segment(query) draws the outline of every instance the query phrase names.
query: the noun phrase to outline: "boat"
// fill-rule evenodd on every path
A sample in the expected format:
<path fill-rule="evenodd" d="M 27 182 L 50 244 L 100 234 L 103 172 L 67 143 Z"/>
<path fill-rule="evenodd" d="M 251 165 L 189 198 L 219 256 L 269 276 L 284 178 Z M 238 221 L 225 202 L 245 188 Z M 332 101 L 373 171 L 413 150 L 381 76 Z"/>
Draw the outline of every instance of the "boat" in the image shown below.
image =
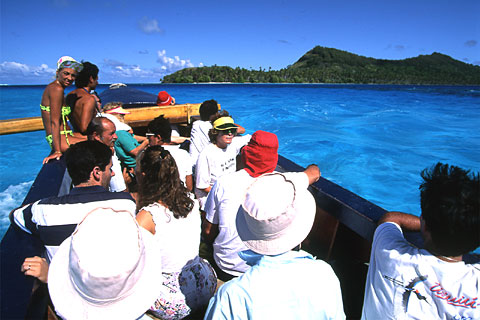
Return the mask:
<path fill-rule="evenodd" d="M 386 210 L 322 177 L 309 188 L 316 201 L 316 215 L 312 230 L 302 244 L 302 248 L 317 257 L 330 263 L 339 278 L 343 297 L 344 309 L 347 319 L 360 319 L 363 302 L 364 289 L 372 241 L 377 222 Z M 25 256 L 39 255 L 43 248 L 40 241 L 11 225 L 1 243 L 1 273 L 2 319 L 6 319 L 10 316 L 21 318 L 32 318 L 44 316 L 46 311 L 45 288 L 37 294 L 31 294 L 34 279 L 25 276 L 19 270 Z M 41 169 L 25 199 L 24 205 L 48 196 L 61 195 L 68 191 L 69 187 L 64 178 L 66 165 L 63 160 L 46 163 Z M 284 157 L 279 155 L 277 171 L 284 172 L 293 172 L 304 171 L 303 167 Z M 406 233 L 406 238 L 416 246 L 422 246 L 422 239 L 419 233 Z M 471 255 L 464 257 L 467 262 L 480 261 L 480 256 Z M 146 118 L 133 127 L 135 131 L 142 131 Z M 185 109 L 182 119 L 192 116 Z M 149 116 L 150 120 L 157 116 L 153 113 Z M 141 105 L 138 109 L 147 108 Z M 186 125 L 190 119 L 186 119 Z"/>

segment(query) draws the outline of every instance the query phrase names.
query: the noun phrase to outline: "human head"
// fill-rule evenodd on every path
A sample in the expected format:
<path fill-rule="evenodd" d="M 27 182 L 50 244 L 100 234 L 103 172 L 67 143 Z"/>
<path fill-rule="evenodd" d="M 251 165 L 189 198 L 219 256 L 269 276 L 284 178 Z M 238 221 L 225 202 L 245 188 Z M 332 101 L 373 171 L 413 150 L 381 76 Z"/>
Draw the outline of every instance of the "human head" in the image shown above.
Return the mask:
<path fill-rule="evenodd" d="M 66 164 L 68 172 L 72 180 L 74 186 L 87 182 L 93 179 L 96 184 L 108 187 L 112 173 L 111 170 L 111 166 L 112 150 L 104 144 L 97 141 L 83 141 L 70 146 L 65 153 Z"/>
<path fill-rule="evenodd" d="M 144 206 L 160 201 L 171 210 L 176 218 L 181 217 L 186 217 L 193 207 L 193 201 L 189 196 L 186 188 L 180 178 L 176 163 L 172 155 L 160 145 L 151 146 L 146 149 L 137 156 L 136 174 L 139 185 L 139 189 L 137 205 L 139 209 Z"/>
<path fill-rule="evenodd" d="M 57 62 L 56 79 L 61 86 L 65 88 L 71 85 L 76 78 L 78 73 L 82 70 L 83 66 L 71 57 L 67 56 L 62 56 Z"/>
<path fill-rule="evenodd" d="M 278 147 L 279 145 L 277 136 L 272 133 L 259 130 L 253 134 L 248 144 L 241 149 L 242 160 L 245 167 L 244 169 L 253 177 L 257 177 L 265 173 L 273 172 L 277 165 L 278 159 Z"/>
<path fill-rule="evenodd" d="M 83 65 L 71 57 L 69 56 L 62 56 L 57 62 L 57 72 L 65 68 L 67 68 L 75 70 L 77 73 L 82 71 L 83 67 Z"/>
<path fill-rule="evenodd" d="M 89 140 L 96 140 L 105 144 L 110 147 L 114 147 L 113 146 L 117 137 L 115 124 L 110 120 L 104 117 L 94 117 L 87 127 L 87 135 Z"/>
<path fill-rule="evenodd" d="M 160 115 L 148 124 L 148 130 L 147 137 L 151 146 L 157 145 L 161 145 L 165 143 L 171 143 L 171 133 L 172 131 L 169 120 L 164 117 L 164 115 Z"/>
<path fill-rule="evenodd" d="M 238 127 L 234 123 L 233 119 L 229 115 L 229 113 L 225 110 L 218 112 L 213 116 L 211 117 L 212 129 L 209 130 L 209 137 L 211 142 L 222 148 L 226 148 L 226 145 L 230 144 L 232 140 L 236 133 Z"/>
<path fill-rule="evenodd" d="M 205 121 L 209 121 L 211 116 L 212 116 L 218 112 L 218 104 L 216 100 L 212 99 L 211 100 L 207 100 L 202 103 L 199 109 L 200 116 L 201 120 Z"/>
<path fill-rule="evenodd" d="M 128 211 L 114 210 L 110 208 L 97 208 L 86 215 L 71 236 L 66 239 L 60 246 L 49 267 L 48 287 L 56 311 L 63 319 L 137 319 L 150 307 L 158 295 L 158 288 L 162 285 L 161 267 L 161 258 L 156 249 L 153 237 L 149 232 L 139 226 L 132 214 Z"/>
<path fill-rule="evenodd" d="M 75 84 L 77 88 L 81 88 L 85 87 L 90 86 L 91 89 L 95 89 L 98 84 L 98 76 L 99 70 L 97 66 L 89 62 L 82 62 L 83 66 L 83 68 L 78 74 L 76 78 Z"/>
<path fill-rule="evenodd" d="M 172 97 L 165 91 L 161 91 L 158 93 L 157 100 L 157 105 L 161 106 L 165 106 L 173 104 L 172 103 Z"/>
<path fill-rule="evenodd" d="M 421 207 L 422 213 L 421 217 L 424 221 L 426 233 L 430 233 L 434 253 L 446 256 L 458 256 L 469 252 L 480 246 L 480 183 L 479 174 L 473 174 L 456 166 L 451 166 L 447 164 L 438 163 L 433 167 L 422 171 L 421 175 L 424 181 L 420 186 Z"/>
<path fill-rule="evenodd" d="M 123 108 L 123 103 L 121 102 L 110 102 L 106 104 L 105 104 L 103 108 L 103 112 L 107 114 L 111 114 L 113 115 L 122 122 L 125 122 L 125 118 L 124 120 L 126 114 L 130 114 L 131 113 Z"/>
<path fill-rule="evenodd" d="M 313 224 L 316 210 L 315 200 L 308 190 L 308 177 L 304 174 L 294 174 L 268 173 L 257 178 L 248 188 L 242 204 L 237 214 L 236 225 L 239 236 L 246 246 L 253 251 L 265 255 L 277 255 L 288 251 L 299 245 L 308 235 Z"/>

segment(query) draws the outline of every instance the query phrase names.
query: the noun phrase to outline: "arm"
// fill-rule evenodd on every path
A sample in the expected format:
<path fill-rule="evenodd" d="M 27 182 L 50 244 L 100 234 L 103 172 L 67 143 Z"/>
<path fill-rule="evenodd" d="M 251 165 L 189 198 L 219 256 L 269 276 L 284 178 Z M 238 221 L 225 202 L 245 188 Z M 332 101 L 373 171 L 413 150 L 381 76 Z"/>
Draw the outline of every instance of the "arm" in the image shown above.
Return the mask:
<path fill-rule="evenodd" d="M 400 212 L 388 212 L 382 216 L 378 222 L 378 225 L 382 224 L 386 222 L 391 222 L 395 223 L 399 225 L 403 231 L 419 232 L 421 227 L 420 221 L 419 217 L 413 215 Z"/>
<path fill-rule="evenodd" d="M 246 131 L 244 127 L 240 125 L 236 124 L 237 126 L 237 134 L 244 134 Z"/>
<path fill-rule="evenodd" d="M 27 276 L 32 276 L 38 278 L 41 282 L 46 283 L 48 282 L 48 274 L 49 266 L 45 258 L 41 258 L 37 256 L 29 257 L 25 259 L 21 267 L 21 271 Z"/>
<path fill-rule="evenodd" d="M 61 125 L 60 121 L 61 115 L 61 110 L 63 103 L 64 98 L 63 95 L 63 89 L 59 86 L 54 86 L 51 88 L 50 99 L 50 119 L 52 139 L 53 139 L 52 148 L 53 153 L 48 156 L 43 160 L 43 165 L 53 159 L 59 160 L 62 155 L 61 146 L 61 135 L 60 137 Z"/>
<path fill-rule="evenodd" d="M 155 234 L 155 223 L 154 223 L 151 215 L 148 211 L 142 210 L 140 210 L 136 216 L 136 219 L 139 225 L 150 232 L 150 233 Z"/>
<path fill-rule="evenodd" d="M 192 175 L 188 175 L 185 177 L 186 187 L 191 193 L 193 189 L 193 179 Z"/>
<path fill-rule="evenodd" d="M 311 164 L 303 172 L 307 174 L 309 181 L 309 185 L 310 185 L 318 181 L 321 175 L 321 173 L 317 165 L 313 164 Z"/>
<path fill-rule="evenodd" d="M 202 225 L 202 237 L 204 241 L 208 244 L 212 244 L 217 236 L 218 236 L 219 232 L 218 224 L 213 224 L 207 220 L 205 219 Z"/>
<path fill-rule="evenodd" d="M 142 143 L 135 148 L 129 151 L 129 153 L 135 157 L 144 149 L 148 146 L 149 142 L 147 138 L 146 140 L 143 140 Z"/>

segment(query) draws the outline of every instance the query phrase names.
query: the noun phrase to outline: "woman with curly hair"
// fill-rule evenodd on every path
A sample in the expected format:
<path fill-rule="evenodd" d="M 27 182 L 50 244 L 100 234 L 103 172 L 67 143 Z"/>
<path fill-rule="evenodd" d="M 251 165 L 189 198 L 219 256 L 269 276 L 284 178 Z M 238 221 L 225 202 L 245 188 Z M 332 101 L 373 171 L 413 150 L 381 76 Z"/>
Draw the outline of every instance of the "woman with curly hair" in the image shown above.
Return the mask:
<path fill-rule="evenodd" d="M 136 174 L 139 185 L 137 207 L 139 211 L 136 218 L 140 226 L 151 232 L 156 240 L 162 260 L 161 270 L 164 280 L 157 299 L 148 312 L 161 319 L 181 319 L 194 312 L 207 306 L 209 300 L 215 291 L 217 280 L 215 272 L 208 262 L 199 257 L 199 250 L 201 227 L 201 221 L 198 204 L 181 181 L 175 161 L 169 152 L 160 146 L 152 146 L 141 152 L 137 158 Z"/>

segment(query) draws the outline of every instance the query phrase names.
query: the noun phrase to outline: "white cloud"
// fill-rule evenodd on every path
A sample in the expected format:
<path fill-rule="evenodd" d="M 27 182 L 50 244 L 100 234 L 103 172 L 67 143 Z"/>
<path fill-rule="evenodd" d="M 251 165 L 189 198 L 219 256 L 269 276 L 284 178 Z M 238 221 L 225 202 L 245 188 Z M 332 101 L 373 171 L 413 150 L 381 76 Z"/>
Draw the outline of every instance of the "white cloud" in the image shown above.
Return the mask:
<path fill-rule="evenodd" d="M 144 17 L 138 21 L 138 24 L 141 31 L 147 34 L 161 33 L 160 34 L 164 32 L 165 31 L 158 26 L 158 21 L 155 19 L 149 19 L 148 17 Z"/>
<path fill-rule="evenodd" d="M 158 55 L 157 62 L 161 64 L 161 68 L 165 70 L 166 73 L 172 73 L 181 69 L 187 68 L 194 67 L 193 63 L 191 63 L 191 61 L 187 59 L 180 59 L 177 55 L 173 58 L 167 56 L 166 54 L 166 50 L 162 50 L 157 52 Z"/>
<path fill-rule="evenodd" d="M 32 66 L 25 64 L 17 62 L 5 61 L 0 64 L 0 83 L 5 83 L 12 84 L 24 82 L 29 83 L 43 83 L 47 81 L 51 81 L 55 74 L 56 70 L 48 67 L 48 65 L 44 64 L 37 66 Z"/>

